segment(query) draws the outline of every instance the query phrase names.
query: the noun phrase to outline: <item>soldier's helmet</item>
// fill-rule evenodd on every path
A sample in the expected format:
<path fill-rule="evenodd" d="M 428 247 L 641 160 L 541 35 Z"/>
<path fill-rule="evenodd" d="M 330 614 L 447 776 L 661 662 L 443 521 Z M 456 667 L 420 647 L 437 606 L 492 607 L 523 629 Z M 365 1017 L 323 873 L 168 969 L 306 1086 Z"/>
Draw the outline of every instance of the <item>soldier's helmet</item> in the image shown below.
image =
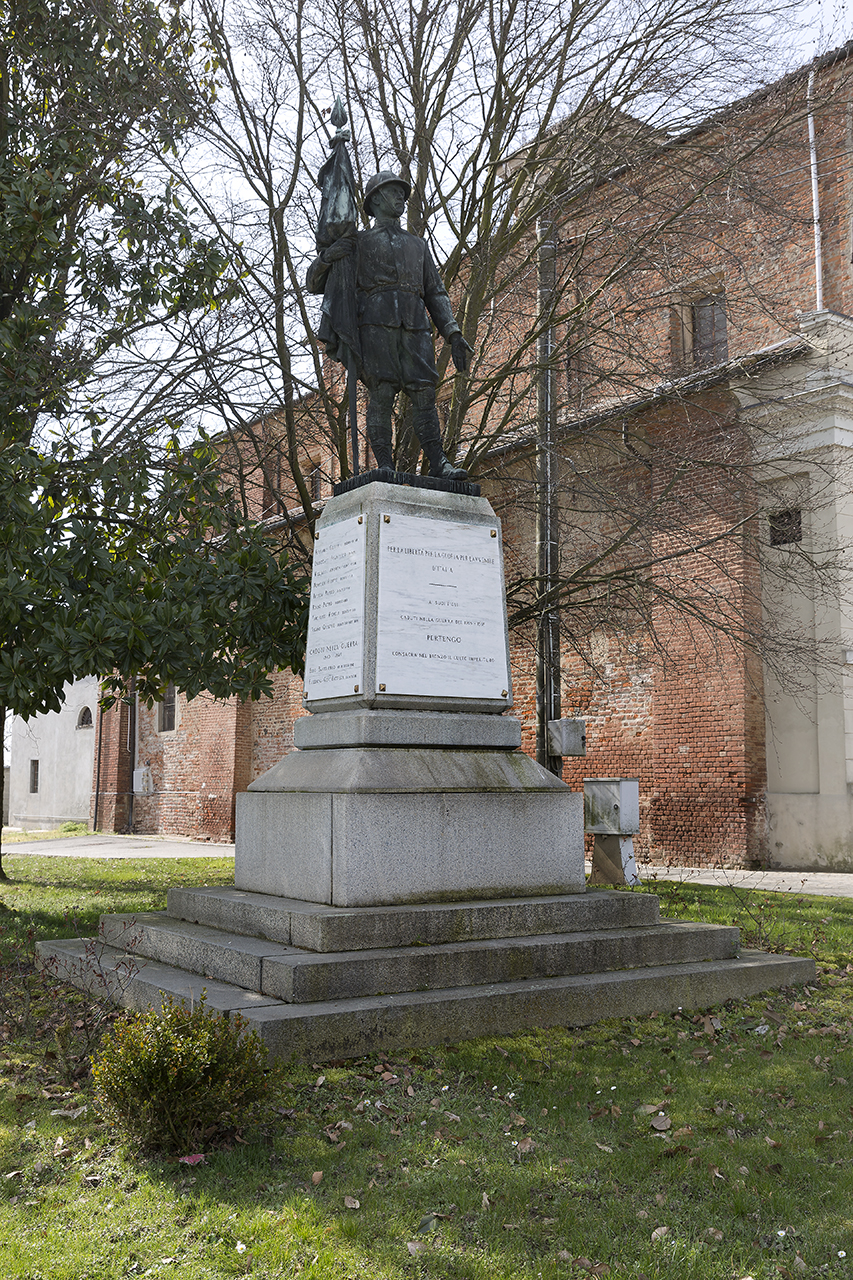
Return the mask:
<path fill-rule="evenodd" d="M 411 184 L 407 179 L 390 171 L 381 171 L 369 179 L 364 192 L 363 207 L 366 214 L 371 217 L 371 204 L 372 198 L 376 191 L 385 186 L 395 184 L 402 186 L 405 190 L 407 200 L 411 194 Z"/>

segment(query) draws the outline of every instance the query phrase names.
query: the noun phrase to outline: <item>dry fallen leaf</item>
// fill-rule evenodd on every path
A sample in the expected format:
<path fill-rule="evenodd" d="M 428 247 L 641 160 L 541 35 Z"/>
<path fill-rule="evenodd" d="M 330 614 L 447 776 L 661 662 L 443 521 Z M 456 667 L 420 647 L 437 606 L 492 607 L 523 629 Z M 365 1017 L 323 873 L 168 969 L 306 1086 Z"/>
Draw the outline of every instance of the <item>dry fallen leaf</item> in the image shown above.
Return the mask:
<path fill-rule="evenodd" d="M 651 1235 L 651 1241 L 654 1242 L 658 1241 L 669 1234 L 669 1228 L 665 1226 L 662 1226 L 655 1228 Z"/>
<path fill-rule="evenodd" d="M 344 1203 L 345 1207 L 355 1210 L 360 1209 L 360 1204 L 359 1200 L 347 1195 L 344 1198 Z"/>
<path fill-rule="evenodd" d="M 606 1153 L 611 1154 L 613 1153 L 613 1148 L 609 1146 L 596 1142 L 596 1147 L 600 1150 Z"/>
<path fill-rule="evenodd" d="M 424 1250 L 426 1246 L 423 1242 L 409 1241 L 407 1244 L 407 1249 L 412 1256 L 415 1256 Z"/>
<path fill-rule="evenodd" d="M 484 1210 L 488 1210 L 490 1207 L 490 1201 L 488 1196 L 485 1190 L 482 1194 L 481 1206 Z"/>
<path fill-rule="evenodd" d="M 316 1171 L 312 1173 L 311 1180 L 313 1185 L 316 1186 L 322 1181 L 323 1177 L 323 1171 Z"/>
<path fill-rule="evenodd" d="M 710 1227 L 703 1233 L 706 1237 L 715 1241 L 718 1242 L 722 1241 L 723 1237 L 723 1233 L 721 1230 Z"/>
<path fill-rule="evenodd" d="M 537 1145 L 535 1141 L 529 1136 L 526 1136 L 518 1142 L 517 1151 L 521 1154 L 527 1154 L 533 1150 Z"/>
<path fill-rule="evenodd" d="M 650 1122 L 652 1128 L 660 1132 L 668 1131 L 672 1126 L 672 1122 L 670 1118 L 661 1114 L 653 1117 Z"/>

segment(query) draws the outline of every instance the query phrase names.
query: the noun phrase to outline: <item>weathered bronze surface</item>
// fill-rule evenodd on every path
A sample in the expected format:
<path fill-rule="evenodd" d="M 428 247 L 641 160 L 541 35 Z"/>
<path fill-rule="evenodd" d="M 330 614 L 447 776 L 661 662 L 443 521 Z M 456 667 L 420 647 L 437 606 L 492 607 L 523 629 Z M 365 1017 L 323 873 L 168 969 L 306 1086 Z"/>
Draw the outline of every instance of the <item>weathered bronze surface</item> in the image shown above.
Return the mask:
<path fill-rule="evenodd" d="M 430 463 L 430 474 L 452 480 L 467 480 L 467 472 L 450 464 L 443 451 L 436 402 L 437 373 L 430 320 L 449 343 L 456 369 L 466 370 L 470 349 L 456 322 L 448 296 L 424 239 L 406 231 L 400 223 L 410 192 L 409 183 L 391 171 L 382 171 L 369 180 L 365 191 L 364 210 L 375 222 L 369 230 L 355 231 L 353 224 L 320 253 L 308 270 L 308 290 L 324 296 L 324 322 L 319 334 L 332 358 L 354 363 L 359 378 L 368 389 L 367 430 L 378 468 L 392 470 L 392 412 L 397 395 L 404 391 L 412 403 L 414 430 Z M 336 263 L 345 264 L 355 295 L 358 336 L 342 341 L 330 313 L 328 290 L 339 287 L 334 281 Z"/>

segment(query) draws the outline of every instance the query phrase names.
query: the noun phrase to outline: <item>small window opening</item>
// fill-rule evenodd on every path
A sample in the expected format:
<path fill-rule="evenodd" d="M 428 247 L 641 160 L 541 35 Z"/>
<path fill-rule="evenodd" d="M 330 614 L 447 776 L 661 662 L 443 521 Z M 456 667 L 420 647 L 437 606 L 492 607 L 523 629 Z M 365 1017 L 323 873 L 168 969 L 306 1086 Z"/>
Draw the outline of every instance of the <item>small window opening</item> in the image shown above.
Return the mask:
<path fill-rule="evenodd" d="M 32 795 L 39 792 L 39 760 L 34 759 L 30 761 L 30 771 L 29 790 Z"/>
<path fill-rule="evenodd" d="M 170 682 L 166 687 L 163 698 L 159 707 L 159 732 L 165 732 L 173 731 L 176 726 L 176 692 L 174 683 Z"/>
<path fill-rule="evenodd" d="M 77 728 L 93 728 L 93 718 L 91 709 L 88 707 L 83 707 L 79 714 L 77 722 Z"/>
<path fill-rule="evenodd" d="M 769 541 L 771 546 L 777 546 L 802 542 L 802 514 L 799 508 L 787 508 L 768 514 L 769 532 Z"/>
<path fill-rule="evenodd" d="M 691 306 L 692 336 L 692 356 L 694 365 L 698 367 L 706 367 L 723 362 L 728 358 L 726 324 L 725 295 L 720 293 L 706 295 L 695 300 Z"/>
<path fill-rule="evenodd" d="M 282 449 L 276 444 L 272 444 L 269 448 L 264 459 L 261 464 L 262 478 L 262 518 L 268 518 L 276 516 L 286 509 L 281 499 L 282 475 Z"/>

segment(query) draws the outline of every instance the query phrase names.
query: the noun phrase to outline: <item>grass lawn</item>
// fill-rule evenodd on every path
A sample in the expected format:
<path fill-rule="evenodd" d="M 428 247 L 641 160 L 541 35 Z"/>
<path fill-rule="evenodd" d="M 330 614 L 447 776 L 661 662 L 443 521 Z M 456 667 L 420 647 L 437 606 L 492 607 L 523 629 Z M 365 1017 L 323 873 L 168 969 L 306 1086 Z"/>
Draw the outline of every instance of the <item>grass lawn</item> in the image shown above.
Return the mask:
<path fill-rule="evenodd" d="M 715 1008 L 605 1022 L 591 1028 L 549 1030 L 408 1053 L 290 1067 L 276 1114 L 265 1131 L 236 1136 L 232 1150 L 187 1152 L 193 1163 L 147 1156 L 127 1147 L 99 1121 L 87 1061 L 105 1027 L 122 1014 L 99 1007 L 31 971 L 32 942 L 39 937 L 93 933 L 100 912 L 159 909 L 170 884 L 230 883 L 233 859 L 108 861 L 10 855 L 6 864 L 13 883 L 0 886 L 0 1079 L 0 1277 L 4 1280 L 108 1280 L 144 1276 L 197 1278 L 251 1275 L 261 1280 L 455 1280 L 613 1277 L 729 1280 L 853 1275 L 853 901 L 663 883 L 656 886 L 665 915 L 738 923 L 748 942 L 814 953 L 821 971 L 816 985 Z"/>
<path fill-rule="evenodd" d="M 47 840 L 52 840 L 63 837 L 85 835 L 89 833 L 88 823 L 69 821 L 56 828 L 27 830 L 15 828 L 2 828 L 2 843 L 4 851 L 7 845 L 18 843 Z"/>

